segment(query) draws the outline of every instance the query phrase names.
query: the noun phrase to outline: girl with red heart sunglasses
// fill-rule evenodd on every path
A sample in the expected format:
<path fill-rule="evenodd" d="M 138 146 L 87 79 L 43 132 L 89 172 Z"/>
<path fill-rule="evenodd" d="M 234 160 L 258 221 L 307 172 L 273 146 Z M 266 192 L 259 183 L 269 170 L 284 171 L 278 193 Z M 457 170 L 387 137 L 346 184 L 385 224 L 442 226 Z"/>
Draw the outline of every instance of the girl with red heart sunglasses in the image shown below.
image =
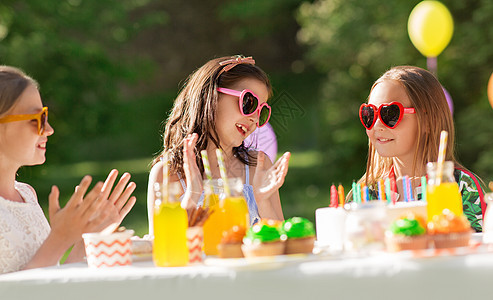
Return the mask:
<path fill-rule="evenodd" d="M 264 126 L 270 118 L 271 108 L 267 102 L 272 93 L 270 81 L 264 71 L 255 65 L 255 61 L 252 57 L 234 56 L 214 59 L 210 60 L 189 76 L 186 83 L 175 100 L 173 108 L 167 120 L 164 132 L 164 148 L 154 161 L 149 177 L 149 191 L 151 191 L 155 182 L 162 182 L 163 163 L 161 159 L 166 152 L 169 159 L 170 182 L 181 182 L 182 190 L 182 206 L 188 209 L 201 205 L 204 196 L 202 182 L 206 177 L 200 151 L 206 150 L 209 159 L 212 178 L 220 178 L 220 171 L 217 164 L 216 149 L 223 149 L 228 177 L 240 177 L 244 183 L 243 194 L 247 203 L 250 216 L 250 223 L 254 223 L 261 218 L 284 220 L 278 190 L 282 185 L 287 172 L 290 153 L 286 152 L 274 165 L 262 152 L 250 151 L 244 141 L 256 128 Z M 149 192 L 148 203 L 149 233 L 153 235 L 153 195 Z"/>
<path fill-rule="evenodd" d="M 125 173 L 111 192 L 118 175 L 116 170 L 111 171 L 105 183 L 99 182 L 90 190 L 91 176 L 84 177 L 65 206 L 60 209 L 58 188 L 53 185 L 49 198 L 49 207 L 50 225 L 38 203 L 36 192 L 30 185 L 16 181 L 17 172 L 21 166 L 39 165 L 44 163 L 48 138 L 55 132 L 48 121 L 48 108 L 43 106 L 36 81 L 26 75 L 20 70 L 14 67 L 0 66 L 0 172 L 0 237 L 0 274 L 24 269 L 56 265 L 67 250 L 73 246 L 66 262 L 82 261 L 85 254 L 81 233 L 100 231 L 112 224 L 118 225 L 134 205 L 136 200 L 131 194 L 135 188 L 135 183 L 129 183 L 130 174 Z"/>
<path fill-rule="evenodd" d="M 376 185 L 379 179 L 390 177 L 394 179 L 407 175 L 411 178 L 425 176 L 427 162 L 437 161 L 440 137 L 440 133 L 443 129 L 449 133 L 445 160 L 454 162 L 455 167 L 454 176 L 460 187 L 463 201 L 463 210 L 473 228 L 477 231 L 481 231 L 482 218 L 485 210 L 484 195 L 481 179 L 461 165 L 457 160 L 454 149 L 454 126 L 451 114 L 441 85 L 433 74 L 421 68 L 410 66 L 399 66 L 391 69 L 384 73 L 372 86 L 367 102 L 360 106 L 359 115 L 360 120 L 365 129 L 369 139 L 369 145 L 366 172 L 359 181 L 370 187 Z M 402 195 L 402 185 L 397 185 L 398 193 Z M 413 189 L 417 187 L 417 182 L 413 182 Z"/>

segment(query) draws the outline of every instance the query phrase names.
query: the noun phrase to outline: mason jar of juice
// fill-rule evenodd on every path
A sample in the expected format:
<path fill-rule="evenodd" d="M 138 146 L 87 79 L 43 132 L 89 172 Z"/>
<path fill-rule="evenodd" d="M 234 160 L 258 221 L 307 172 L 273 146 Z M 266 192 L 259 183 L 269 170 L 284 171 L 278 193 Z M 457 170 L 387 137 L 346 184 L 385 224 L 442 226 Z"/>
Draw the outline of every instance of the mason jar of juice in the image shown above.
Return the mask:
<path fill-rule="evenodd" d="M 249 226 L 249 213 L 247 204 L 243 194 L 243 184 L 241 178 L 229 178 L 228 181 L 230 188 L 230 196 L 225 195 L 224 201 L 220 201 L 221 214 L 223 214 L 224 222 L 224 226 L 223 231 L 226 231 L 230 229 L 234 226 L 243 226 L 246 230 Z"/>
<path fill-rule="evenodd" d="M 188 218 L 186 210 L 181 207 L 179 196 L 181 189 L 178 182 L 168 184 L 168 191 L 167 196 L 163 192 L 161 184 L 155 182 L 154 189 L 154 196 L 155 194 L 153 214 L 154 212 L 154 231 L 153 258 L 154 264 L 159 267 L 165 267 L 184 266 L 188 264 L 189 260 L 189 253 L 187 243 L 186 233 L 188 226 Z"/>
<path fill-rule="evenodd" d="M 204 237 L 204 253 L 207 255 L 217 255 L 217 246 L 220 241 L 223 233 L 218 231 L 217 228 L 221 227 L 221 221 L 218 213 L 220 209 L 219 210 L 219 206 L 220 196 L 224 196 L 223 191 L 222 179 L 214 179 L 212 180 L 203 180 L 204 194 L 203 208 L 207 207 L 212 213 L 206 221 L 203 227 Z"/>
<path fill-rule="evenodd" d="M 220 188 L 211 196 L 207 196 L 207 187 L 206 190 L 206 195 L 204 199 L 204 207 L 207 203 L 211 203 L 210 207 L 213 211 L 204 225 L 204 251 L 206 255 L 218 255 L 217 246 L 220 242 L 224 231 L 228 230 L 234 226 L 242 226 L 246 228 L 249 226 L 249 215 L 247 205 L 243 195 L 243 185 L 240 178 L 230 178 L 228 181 L 230 192 L 230 196 L 228 197 L 224 194 L 223 181 L 219 179 L 214 183 Z M 206 187 L 205 182 L 204 183 L 204 187 Z"/>
<path fill-rule="evenodd" d="M 460 193 L 458 185 L 455 181 L 453 174 L 454 170 L 454 164 L 450 161 L 446 161 L 443 165 L 442 176 L 439 185 L 437 181 L 437 162 L 429 162 L 427 165 L 428 182 L 427 189 L 427 217 L 428 221 L 432 220 L 433 216 L 441 214 L 444 209 L 448 209 L 457 216 L 463 215 L 462 197 Z"/>

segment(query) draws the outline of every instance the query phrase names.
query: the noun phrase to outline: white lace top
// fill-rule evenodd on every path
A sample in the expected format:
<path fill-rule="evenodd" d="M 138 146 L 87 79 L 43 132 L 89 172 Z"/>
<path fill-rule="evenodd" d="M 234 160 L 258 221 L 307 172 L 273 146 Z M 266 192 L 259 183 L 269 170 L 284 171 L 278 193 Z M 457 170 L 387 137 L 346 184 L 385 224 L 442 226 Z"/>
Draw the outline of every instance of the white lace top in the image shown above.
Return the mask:
<path fill-rule="evenodd" d="M 15 187 L 25 201 L 25 203 L 11 201 L 0 197 L 0 274 L 19 270 L 29 262 L 47 237 L 50 231 L 50 226 L 38 202 L 36 194 L 32 187 L 24 183 L 16 182 Z"/>

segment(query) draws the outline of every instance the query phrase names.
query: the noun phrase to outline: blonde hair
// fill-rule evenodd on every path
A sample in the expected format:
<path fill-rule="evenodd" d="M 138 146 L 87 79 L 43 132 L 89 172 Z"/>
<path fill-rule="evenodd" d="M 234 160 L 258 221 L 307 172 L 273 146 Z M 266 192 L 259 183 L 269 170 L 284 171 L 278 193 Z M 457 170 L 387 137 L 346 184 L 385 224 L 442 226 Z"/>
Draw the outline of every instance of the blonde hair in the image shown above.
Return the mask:
<path fill-rule="evenodd" d="M 446 160 L 453 161 L 455 165 L 463 168 L 457 161 L 455 153 L 454 142 L 455 131 L 451 112 L 441 85 L 435 76 L 428 71 L 418 67 L 410 66 L 398 66 L 392 68 L 383 74 L 373 85 L 370 92 L 380 83 L 388 80 L 392 80 L 398 82 L 403 87 L 411 102 L 411 107 L 415 107 L 418 127 L 418 139 L 415 150 L 412 169 L 414 174 L 419 166 L 424 168 L 428 161 L 437 161 L 441 130 L 448 131 L 448 138 L 446 156 Z M 366 172 L 358 182 L 364 182 L 368 186 L 372 186 L 376 184 L 378 179 L 387 176 L 393 166 L 393 161 L 392 157 L 384 157 L 380 156 L 370 141 L 369 143 L 368 158 L 367 163 Z"/>

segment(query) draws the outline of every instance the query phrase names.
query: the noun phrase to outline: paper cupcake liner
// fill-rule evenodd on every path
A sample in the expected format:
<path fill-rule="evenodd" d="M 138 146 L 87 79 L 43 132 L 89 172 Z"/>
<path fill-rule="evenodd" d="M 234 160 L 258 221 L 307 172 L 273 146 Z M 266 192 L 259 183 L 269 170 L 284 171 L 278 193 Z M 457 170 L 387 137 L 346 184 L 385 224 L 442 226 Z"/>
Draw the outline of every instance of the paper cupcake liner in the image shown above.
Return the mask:
<path fill-rule="evenodd" d="M 240 243 L 233 243 L 229 244 L 219 244 L 218 247 L 218 257 L 223 258 L 243 258 L 244 256 L 241 248 L 242 244 Z"/>
<path fill-rule="evenodd" d="M 413 236 L 397 235 L 389 234 L 391 235 L 386 235 L 385 241 L 387 249 L 387 251 L 391 252 L 395 252 L 407 250 L 416 250 L 427 249 L 429 244 L 429 237 L 426 235 Z"/>
<path fill-rule="evenodd" d="M 306 237 L 304 238 L 289 238 L 286 242 L 285 254 L 311 253 L 313 252 L 315 237 Z"/>
<path fill-rule="evenodd" d="M 468 246 L 472 235 L 471 231 L 460 233 L 439 234 L 433 235 L 431 237 L 433 241 L 435 248 L 439 249 L 448 248 L 460 247 L 464 247 Z"/>
<path fill-rule="evenodd" d="M 281 241 L 274 241 L 276 242 L 271 242 L 256 244 L 246 245 L 244 243 L 241 247 L 243 253 L 246 258 L 252 257 L 269 256 L 282 255 L 285 251 L 285 243 Z"/>

